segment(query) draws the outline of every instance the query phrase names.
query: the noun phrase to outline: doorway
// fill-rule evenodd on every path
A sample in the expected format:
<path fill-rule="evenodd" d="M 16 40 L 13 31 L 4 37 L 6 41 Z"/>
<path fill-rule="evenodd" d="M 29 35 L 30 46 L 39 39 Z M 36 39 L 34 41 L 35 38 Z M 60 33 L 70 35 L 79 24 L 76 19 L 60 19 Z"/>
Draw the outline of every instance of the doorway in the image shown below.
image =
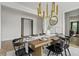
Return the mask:
<path fill-rule="evenodd" d="M 79 14 L 79 9 L 71 11 L 65 13 L 65 33 L 66 35 L 70 35 L 71 37 L 70 42 L 71 40 L 70 44 L 74 46 L 79 46 L 79 16 L 78 12 Z"/>
<path fill-rule="evenodd" d="M 21 37 L 23 37 L 33 35 L 33 20 L 31 19 L 25 18 L 21 18 Z"/>
<path fill-rule="evenodd" d="M 71 24 L 71 29 L 74 33 L 72 34 L 79 34 L 79 21 L 74 21 L 76 22 L 70 22 Z"/>

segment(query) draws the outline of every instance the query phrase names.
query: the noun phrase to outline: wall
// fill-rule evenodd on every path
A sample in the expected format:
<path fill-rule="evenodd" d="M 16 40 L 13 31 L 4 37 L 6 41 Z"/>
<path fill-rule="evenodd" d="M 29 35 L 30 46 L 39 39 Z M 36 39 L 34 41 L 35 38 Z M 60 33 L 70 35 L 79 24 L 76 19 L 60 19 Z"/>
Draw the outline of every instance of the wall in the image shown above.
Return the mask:
<path fill-rule="evenodd" d="M 37 12 L 34 10 L 26 7 L 15 2 L 1 2 L 2 5 L 12 8 L 18 10 L 22 11 L 33 14 L 33 15 L 37 15 Z"/>
<path fill-rule="evenodd" d="M 79 21 L 79 16 L 78 18 L 79 13 L 79 9 L 75 9 L 77 10 L 71 11 L 66 13 L 65 18 L 66 16 L 65 20 L 67 20 L 66 23 L 65 27 L 66 29 L 66 34 L 69 35 L 70 25 L 70 21 Z M 77 16 L 77 18 L 69 19 L 69 16 Z"/>
<path fill-rule="evenodd" d="M 79 2 L 64 2 L 62 3 L 63 2 L 59 3 L 61 5 L 62 9 L 61 13 L 62 11 L 61 18 L 62 16 L 61 21 L 63 18 L 63 24 L 62 22 L 63 28 L 63 32 L 66 36 L 67 35 L 69 34 L 66 32 L 68 32 L 67 28 L 65 28 L 67 23 L 66 22 L 66 21 L 69 22 L 66 20 L 65 13 L 78 9 L 79 9 Z M 68 26 L 68 25 L 67 24 L 67 26 Z"/>
<path fill-rule="evenodd" d="M 58 24 L 55 26 L 53 28 L 54 32 L 56 30 L 56 32 L 62 33 L 66 35 L 68 35 L 68 29 L 64 27 L 66 27 L 69 26 L 67 22 L 69 22 L 65 19 L 68 17 L 65 17 L 65 13 L 78 9 L 79 9 L 79 2 L 57 2 L 58 4 L 58 9 L 59 7 L 58 12 Z M 55 28 L 56 28 L 57 29 L 55 29 Z"/>
<path fill-rule="evenodd" d="M 59 10 L 58 8 L 58 23 L 56 24 L 57 25 L 52 27 L 53 29 L 52 28 L 53 32 L 57 31 L 55 32 L 66 34 L 64 35 L 68 35 L 67 31 L 68 33 L 68 29 L 64 27 L 66 27 L 66 23 L 68 27 L 67 20 L 64 18 L 66 18 L 65 15 L 66 12 L 68 12 L 72 11 L 76 9 L 79 9 L 79 2 L 57 2 Z M 55 30 L 55 28 L 56 28 L 56 29 Z"/>
<path fill-rule="evenodd" d="M 56 29 L 56 32 L 58 32 L 58 33 L 64 33 L 65 32 L 65 29 L 64 26 L 65 26 L 65 23 L 64 23 L 64 17 L 63 17 L 64 14 L 63 12 L 64 10 L 62 5 L 65 5 L 63 3 L 58 3 L 59 9 L 58 11 L 60 12 L 58 13 L 58 24 L 57 25 L 52 27 L 53 28 L 53 32 L 55 32 Z M 2 3 L 3 5 L 6 5 L 12 8 L 14 8 L 19 10 L 26 11 L 26 12 L 29 12 L 34 14 L 35 13 L 36 16 L 36 9 L 33 10 L 33 11 L 29 10 L 29 8 L 25 8 L 25 7 L 23 7 L 22 5 L 18 5 L 17 3 Z M 49 4 L 50 6 L 51 4 Z M 34 25 L 37 26 L 37 25 Z M 30 8 L 31 9 L 31 7 Z M 57 28 L 55 29 L 55 28 Z M 16 5 L 16 6 L 15 5 Z M 15 6 L 15 7 L 14 7 Z M 51 7 L 50 7 L 51 8 Z M 28 10 L 27 9 L 28 9 Z M 29 11 L 28 11 L 29 10 Z M 34 11 L 35 10 L 35 11 Z M 50 11 L 49 11 L 50 12 Z M 38 22 L 39 23 L 39 22 Z M 39 27 L 38 27 L 39 28 Z"/>
<path fill-rule="evenodd" d="M 75 3 L 75 2 L 64 2 L 62 3 L 62 2 L 58 2 L 59 10 L 58 11 L 60 12 L 58 13 L 58 24 L 56 26 L 54 26 L 53 31 L 55 31 L 55 28 L 56 28 L 56 32 L 60 32 L 61 33 L 62 32 L 64 35 L 66 31 L 66 29 L 65 29 L 65 14 L 63 13 L 68 12 L 79 8 L 79 3 L 78 2 Z M 12 7 L 14 4 L 13 3 L 6 3 L 7 4 L 3 3 L 3 5 L 8 5 L 8 6 Z M 20 9 L 21 9 L 25 11 L 23 6 L 23 9 L 22 9 L 22 7 Z M 17 5 L 18 7 L 17 8 L 19 8 L 19 5 Z M 34 26 L 37 26 L 37 25 L 34 25 Z M 37 31 L 36 29 L 35 31 Z M 11 4 L 13 4 L 11 5 Z M 15 4 L 16 5 L 16 4 Z M 16 6 L 15 6 L 16 7 Z M 13 7 L 14 8 L 14 7 Z"/>
<path fill-rule="evenodd" d="M 57 27 L 56 28 L 56 32 L 61 33 L 65 34 L 64 33 L 64 29 L 63 26 L 64 26 L 63 13 L 62 2 L 59 2 L 58 5 L 58 24 L 56 25 Z"/>
<path fill-rule="evenodd" d="M 63 14 L 63 12 L 62 3 L 60 2 L 56 3 L 58 4 L 58 23 L 54 26 L 52 26 L 52 30 L 54 34 L 55 32 L 58 33 L 63 33 L 64 35 L 64 27 L 63 29 L 64 25 Z"/>
<path fill-rule="evenodd" d="M 64 33 L 64 29 L 63 26 L 64 28 L 63 23 L 64 23 L 63 16 L 63 8 L 61 7 L 63 7 L 61 2 L 56 2 L 58 5 L 59 10 L 57 11 L 59 11 L 58 14 L 58 22 L 56 26 L 52 26 L 52 30 L 53 34 L 55 31 L 59 33 Z M 38 2 L 32 2 L 28 3 L 24 2 L 21 2 L 17 4 L 20 4 L 31 9 L 36 11 L 37 13 L 37 8 Z M 50 15 L 51 13 L 51 11 L 50 13 L 51 9 L 52 2 L 48 2 L 48 11 Z M 47 10 L 45 10 L 46 8 L 46 2 L 43 2 L 41 3 L 43 8 L 41 9 L 45 11 Z M 38 21 L 38 23 L 39 23 L 39 22 Z M 44 27 L 44 29 L 45 29 L 45 28 Z M 55 28 L 56 28 L 56 29 L 55 30 Z"/>
<path fill-rule="evenodd" d="M 65 17 L 65 34 L 68 35 L 69 35 L 70 25 L 69 21 L 70 23 L 69 18 L 69 16 L 66 12 Z"/>
<path fill-rule="evenodd" d="M 70 26 L 69 21 L 70 23 L 69 18 L 69 16 L 75 16 L 79 15 L 79 5 L 78 7 L 79 3 L 65 3 L 64 6 L 66 6 L 64 10 L 63 11 L 65 14 L 66 15 L 62 17 L 65 17 L 64 21 L 65 19 L 65 34 L 68 35 L 69 35 Z"/>
<path fill-rule="evenodd" d="M 27 13 L 23 12 L 10 8 L 3 6 L 2 5 L 1 11 L 2 9 L 1 13 L 2 11 L 1 16 L 2 17 L 1 21 L 2 19 L 1 23 L 2 27 L 1 25 L 2 32 L 1 30 L 1 35 L 2 39 L 1 37 L 2 41 L 7 40 L 9 40 L 20 37 L 21 35 L 21 17 L 33 19 L 34 21 L 33 26 L 34 28 L 33 29 L 34 31 L 32 32 L 36 34 L 37 33 L 39 28 L 37 28 L 37 18 L 39 21 L 38 17 L 35 16 Z"/>
<path fill-rule="evenodd" d="M 49 31 L 52 33 L 63 33 L 64 35 L 63 23 L 64 22 L 63 19 L 63 12 L 62 3 L 57 2 L 56 4 L 58 4 L 58 9 L 59 7 L 58 12 L 58 23 L 56 25 L 52 26 L 51 30 Z M 47 25 L 49 21 L 49 19 L 45 19 L 45 23 L 47 24 L 44 24 L 44 28 L 45 26 L 44 30 L 46 33 L 46 28 L 49 26 Z M 50 9 L 51 11 L 51 8 Z M 50 14 L 50 11 L 49 12 Z"/>
<path fill-rule="evenodd" d="M 1 3 L 0 5 L 0 49 L 1 47 Z"/>

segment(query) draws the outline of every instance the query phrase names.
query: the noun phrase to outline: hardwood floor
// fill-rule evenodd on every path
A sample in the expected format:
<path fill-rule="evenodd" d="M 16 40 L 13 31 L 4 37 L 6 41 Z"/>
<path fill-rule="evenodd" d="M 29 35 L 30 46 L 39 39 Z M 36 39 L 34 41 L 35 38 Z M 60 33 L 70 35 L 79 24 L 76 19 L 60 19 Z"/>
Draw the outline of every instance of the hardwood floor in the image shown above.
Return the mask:
<path fill-rule="evenodd" d="M 10 40 L 6 40 L 8 41 L 2 41 L 2 42 L 1 46 L 2 44 L 0 51 L 0 55 L 4 55 L 5 56 L 7 52 L 14 50 L 13 49 L 12 41 Z"/>
<path fill-rule="evenodd" d="M 70 43 L 75 46 L 79 46 L 79 37 L 71 37 L 71 39 Z"/>

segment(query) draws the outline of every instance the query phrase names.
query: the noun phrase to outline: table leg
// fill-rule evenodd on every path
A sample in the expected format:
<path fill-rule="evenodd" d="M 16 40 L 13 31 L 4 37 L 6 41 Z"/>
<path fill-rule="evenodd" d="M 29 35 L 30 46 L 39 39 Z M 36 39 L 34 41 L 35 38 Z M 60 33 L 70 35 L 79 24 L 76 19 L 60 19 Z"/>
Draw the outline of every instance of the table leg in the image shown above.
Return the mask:
<path fill-rule="evenodd" d="M 35 48 L 33 53 L 31 54 L 34 56 L 42 56 L 43 54 L 43 48 L 41 47 L 37 47 L 39 48 Z"/>

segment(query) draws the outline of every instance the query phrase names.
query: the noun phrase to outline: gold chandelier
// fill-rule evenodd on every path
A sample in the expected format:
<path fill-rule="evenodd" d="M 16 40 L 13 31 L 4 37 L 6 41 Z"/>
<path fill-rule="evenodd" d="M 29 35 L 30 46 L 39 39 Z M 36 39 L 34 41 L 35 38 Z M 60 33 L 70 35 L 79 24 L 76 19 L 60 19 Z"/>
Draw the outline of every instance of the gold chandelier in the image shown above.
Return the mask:
<path fill-rule="evenodd" d="M 46 5 L 46 10 L 42 10 L 41 1 L 38 5 L 37 12 L 38 16 L 45 18 L 45 17 L 49 17 L 48 8 L 48 2 Z M 52 6 L 50 14 L 52 15 L 50 15 L 51 17 L 55 15 L 57 16 L 58 14 L 58 4 L 55 4 L 55 2 L 52 2 Z"/>

